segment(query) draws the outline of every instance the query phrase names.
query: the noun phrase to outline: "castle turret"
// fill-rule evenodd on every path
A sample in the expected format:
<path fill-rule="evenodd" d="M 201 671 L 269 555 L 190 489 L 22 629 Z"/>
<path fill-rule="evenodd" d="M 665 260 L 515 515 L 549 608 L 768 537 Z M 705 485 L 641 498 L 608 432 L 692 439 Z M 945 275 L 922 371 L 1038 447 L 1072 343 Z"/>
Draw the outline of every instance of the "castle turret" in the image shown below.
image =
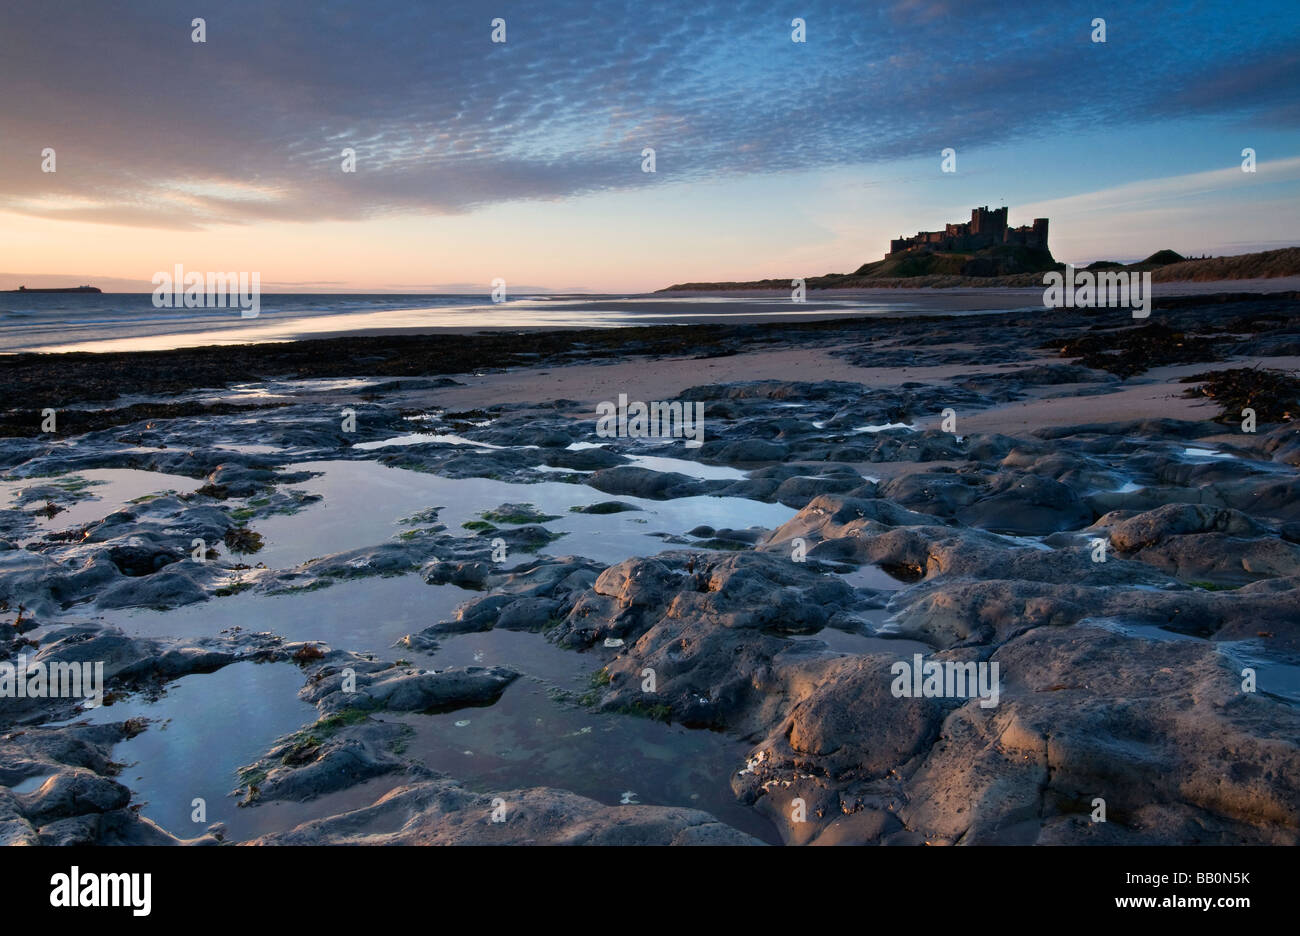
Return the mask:
<path fill-rule="evenodd" d="M 1048 219 L 1044 218 L 1035 218 L 1032 227 L 1036 242 L 1035 246 L 1046 249 L 1048 246 Z"/>
<path fill-rule="evenodd" d="M 972 209 L 970 225 L 970 234 L 990 235 L 995 241 L 1001 241 L 1007 227 L 1008 207 L 990 210 L 987 205 L 979 208 Z"/>

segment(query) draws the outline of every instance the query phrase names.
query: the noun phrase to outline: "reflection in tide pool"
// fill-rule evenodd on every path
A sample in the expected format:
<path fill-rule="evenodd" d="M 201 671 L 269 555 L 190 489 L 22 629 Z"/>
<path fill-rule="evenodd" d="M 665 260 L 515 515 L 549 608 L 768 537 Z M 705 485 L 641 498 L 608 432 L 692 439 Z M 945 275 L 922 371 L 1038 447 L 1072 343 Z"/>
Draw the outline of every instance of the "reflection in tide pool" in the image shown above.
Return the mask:
<path fill-rule="evenodd" d="M 62 509 L 52 517 L 37 515 L 37 525 L 44 531 L 74 529 L 96 522 L 141 498 L 173 493 L 186 494 L 197 490 L 204 482 L 188 477 L 144 470 L 111 468 L 107 469 L 89 469 L 52 478 L 28 478 L 11 481 L 0 481 L 0 502 L 11 507 L 19 492 L 27 488 L 49 485 L 66 490 L 69 496 L 84 498 L 73 503 L 58 497 L 52 498 Z M 34 503 L 20 509 L 31 512 L 38 509 L 42 504 Z"/>
<path fill-rule="evenodd" d="M 665 473 L 674 472 L 702 480 L 741 480 L 747 476 L 745 472 L 731 467 L 707 465 L 699 462 L 662 456 L 628 455 L 630 464 L 634 466 Z"/>
<path fill-rule="evenodd" d="M 545 524 L 551 531 L 569 534 L 539 550 L 543 555 L 578 555 L 611 565 L 632 556 L 653 555 L 669 547 L 655 533 L 679 535 L 702 524 L 720 528 L 741 529 L 756 525 L 775 530 L 797 513 L 790 507 L 733 497 L 698 496 L 665 501 L 607 495 L 586 486 L 556 482 L 521 484 L 482 478 L 453 479 L 367 461 L 320 461 L 294 464 L 292 469 L 322 472 L 319 476 L 292 488 L 323 495 L 324 500 L 292 515 L 277 515 L 253 521 L 252 527 L 264 537 L 265 545 L 255 558 L 273 569 L 292 568 L 310 559 L 386 541 L 411 527 L 400 521 L 431 507 L 439 507 L 438 521 L 459 535 L 465 522 L 479 519 L 481 513 L 507 503 L 530 503 L 556 519 Z M 641 510 L 602 515 L 574 513 L 569 509 L 615 499 L 637 506 Z"/>
<path fill-rule="evenodd" d="M 113 759 L 127 765 L 117 779 L 133 792 L 133 803 L 143 803 L 142 814 L 179 838 L 200 836 L 212 822 L 226 822 L 233 840 L 261 832 L 257 810 L 240 809 L 228 794 L 238 785 L 237 769 L 259 758 L 277 738 L 315 720 L 316 708 L 296 697 L 304 681 L 302 672 L 292 664 L 239 662 L 212 673 L 187 676 L 168 684 L 165 695 L 153 702 L 138 694 L 73 720 L 97 723 L 120 722 L 132 717 L 151 720 L 145 731 L 114 746 Z M 197 823 L 191 820 L 195 797 L 205 800 L 206 821 Z"/>
<path fill-rule="evenodd" d="M 599 661 L 589 654 L 556 648 L 537 634 L 493 631 L 449 638 L 435 656 L 435 665 L 507 665 L 536 675 L 514 682 L 494 705 L 435 715 L 404 714 L 391 717 L 414 729 L 405 753 L 433 769 L 450 773 L 470 789 L 494 792 L 542 785 L 565 789 L 616 806 L 626 791 L 636 792 L 636 803 L 703 809 L 726 823 L 774 844 L 780 840 L 768 820 L 737 802 L 729 786 L 732 773 L 745 763 L 751 745 L 722 733 L 689 729 L 638 716 L 595 713 L 582 706 L 553 699 L 554 689 L 584 692 Z"/>
<path fill-rule="evenodd" d="M 455 607 L 478 594 L 452 585 L 428 585 L 416 574 L 397 577 L 372 577 L 342 582 L 323 589 L 274 595 L 250 592 L 187 605 L 171 610 L 129 609 L 100 611 L 99 617 L 133 635 L 193 637 L 212 635 L 235 625 L 250 631 L 270 630 L 290 641 L 321 641 L 335 648 L 374 653 L 386 658 L 392 655 L 391 647 L 399 638 L 454 616 Z"/>

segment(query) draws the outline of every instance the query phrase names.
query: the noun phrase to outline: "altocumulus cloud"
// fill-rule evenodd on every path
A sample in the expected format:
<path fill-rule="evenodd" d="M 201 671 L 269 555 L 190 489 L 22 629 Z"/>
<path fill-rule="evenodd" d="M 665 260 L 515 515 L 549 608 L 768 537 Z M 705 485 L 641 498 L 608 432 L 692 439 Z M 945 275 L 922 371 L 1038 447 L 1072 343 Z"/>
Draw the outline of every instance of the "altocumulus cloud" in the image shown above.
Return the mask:
<path fill-rule="evenodd" d="M 1186 16 L 1173 4 L 1130 3 L 1108 15 L 1108 44 L 1089 43 L 1089 22 L 1104 11 L 1094 2 L 1026 6 L 1023 1 L 962 4 L 914 0 L 876 5 L 800 1 L 794 4 L 593 0 L 483 3 L 335 2 L 60 2 L 7 0 L 0 15 L 0 210 L 39 216 L 181 229 L 272 220 L 352 219 L 396 212 L 450 213 L 517 199 L 546 199 L 684 180 L 875 162 L 1056 134 L 1098 124 L 1227 116 L 1265 126 L 1296 117 L 1294 91 L 1300 76 L 1296 18 L 1285 3 L 1223 4 Z M 58 173 L 39 172 L 43 147 L 57 149 Z M 640 172 L 641 149 L 656 148 L 658 174 Z M 190 42 L 190 19 L 206 18 L 207 43 Z M 495 16 L 507 20 L 507 43 L 488 41 Z M 805 45 L 789 39 L 794 15 L 808 22 Z M 358 154 L 355 175 L 339 169 L 344 146 Z"/>

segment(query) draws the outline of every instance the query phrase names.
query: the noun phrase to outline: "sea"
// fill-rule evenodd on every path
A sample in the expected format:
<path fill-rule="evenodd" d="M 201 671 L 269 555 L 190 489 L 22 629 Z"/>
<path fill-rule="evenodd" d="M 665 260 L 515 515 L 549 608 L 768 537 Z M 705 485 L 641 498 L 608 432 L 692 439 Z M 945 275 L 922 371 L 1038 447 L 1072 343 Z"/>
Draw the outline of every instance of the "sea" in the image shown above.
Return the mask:
<path fill-rule="evenodd" d="M 737 321 L 790 320 L 899 313 L 923 314 L 1001 310 L 1032 305 L 1031 297 L 1011 302 L 984 289 L 967 291 L 944 290 L 942 296 L 919 297 L 920 290 L 875 290 L 882 294 L 810 299 L 796 303 L 784 294 L 728 296 L 596 295 L 520 295 L 496 304 L 485 294 L 262 294 L 257 317 L 246 317 L 238 306 L 217 308 L 158 308 L 151 293 L 0 293 L 0 353 L 157 350 L 208 345 L 282 341 L 341 334 L 434 331 L 522 330 Z M 962 291 L 972 293 L 967 303 L 960 302 Z"/>

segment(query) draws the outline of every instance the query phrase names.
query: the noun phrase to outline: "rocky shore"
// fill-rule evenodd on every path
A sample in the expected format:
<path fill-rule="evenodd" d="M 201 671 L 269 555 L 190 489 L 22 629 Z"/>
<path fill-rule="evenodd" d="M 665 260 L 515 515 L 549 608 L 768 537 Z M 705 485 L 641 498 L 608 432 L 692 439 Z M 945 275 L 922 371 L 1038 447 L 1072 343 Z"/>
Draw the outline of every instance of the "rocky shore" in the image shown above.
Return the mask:
<path fill-rule="evenodd" d="M 1300 293 L 1165 298 L 1146 321 L 1106 309 L 462 336 L 357 338 L 135 354 L 19 355 L 0 360 L 0 610 L 6 661 L 45 666 L 102 662 L 103 702 L 0 691 L 0 841 L 10 844 L 1093 844 L 1296 844 L 1300 839 L 1300 390 Z M 704 406 L 704 443 L 597 435 L 596 405 L 618 396 Z M 996 693 L 910 691 L 916 666 L 996 677 Z"/>

